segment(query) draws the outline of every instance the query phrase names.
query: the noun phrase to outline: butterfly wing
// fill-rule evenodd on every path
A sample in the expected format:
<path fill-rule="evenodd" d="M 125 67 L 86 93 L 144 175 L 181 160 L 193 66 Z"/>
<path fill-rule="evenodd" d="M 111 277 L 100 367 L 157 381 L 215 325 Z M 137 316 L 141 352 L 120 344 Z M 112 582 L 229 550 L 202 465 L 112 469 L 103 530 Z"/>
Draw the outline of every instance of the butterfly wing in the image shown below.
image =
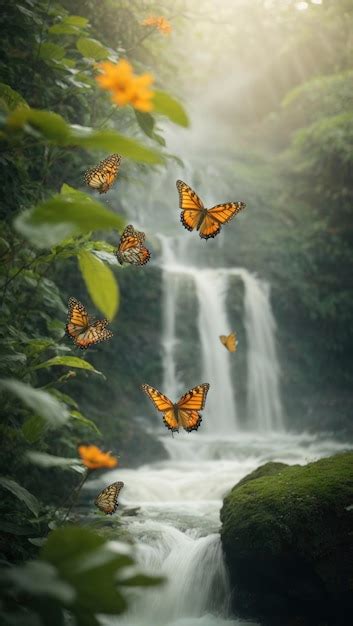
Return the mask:
<path fill-rule="evenodd" d="M 179 420 L 184 429 L 188 432 L 195 430 L 197 430 L 200 425 L 202 417 L 198 411 L 203 410 L 209 388 L 209 383 L 204 383 L 193 388 L 183 395 L 177 404 Z"/>
<path fill-rule="evenodd" d="M 89 324 L 89 317 L 87 312 L 85 308 L 79 301 L 74 298 L 70 297 L 68 303 L 68 311 L 66 327 L 66 333 L 74 340 L 79 334 L 83 332 L 88 328 Z"/>
<path fill-rule="evenodd" d="M 106 193 L 111 187 L 117 178 L 119 171 L 121 161 L 121 157 L 117 154 L 113 154 L 102 161 L 96 166 L 86 171 L 84 178 L 86 184 L 91 187 L 98 190 L 101 193 Z"/>
<path fill-rule="evenodd" d="M 146 384 L 141 385 L 142 389 L 153 403 L 157 410 L 163 413 L 163 420 L 165 424 L 170 430 L 175 431 L 179 431 L 179 426 L 178 421 L 175 415 L 174 406 L 167 396 L 163 394 L 156 389 Z"/>
<path fill-rule="evenodd" d="M 123 234 L 122 234 L 118 248 L 115 254 L 120 264 L 123 264 L 124 262 L 136 265 L 143 265 L 147 263 L 151 257 L 148 249 L 141 244 L 145 241 L 145 234 L 134 229 L 132 225 L 128 225 L 124 230 Z"/>
<path fill-rule="evenodd" d="M 90 325 L 87 329 L 79 334 L 75 338 L 75 342 L 76 346 L 82 349 L 86 349 L 92 345 L 109 339 L 113 337 L 113 333 L 109 330 L 106 327 L 109 322 L 105 319 L 99 320 Z"/>
<path fill-rule="evenodd" d="M 112 484 L 102 490 L 95 500 L 95 503 L 98 508 L 106 514 L 112 515 L 118 508 L 118 497 L 121 490 L 124 486 L 123 482 L 119 481 Z"/>
<path fill-rule="evenodd" d="M 86 349 L 90 346 L 101 341 L 107 340 L 114 335 L 107 329 L 108 321 L 105 319 L 92 322 L 84 306 L 79 301 L 74 298 L 70 298 L 68 305 L 68 314 L 66 326 L 66 332 L 74 342 L 76 346 L 82 349 Z"/>
<path fill-rule="evenodd" d="M 229 221 L 246 206 L 244 202 L 238 202 L 234 203 L 228 203 L 216 205 L 212 209 L 208 210 L 199 228 L 200 237 L 206 239 L 215 237 L 221 231 L 221 225 Z"/>
<path fill-rule="evenodd" d="M 176 184 L 179 194 L 179 206 L 182 211 L 180 219 L 185 228 L 190 231 L 194 230 L 198 226 L 203 209 L 204 211 L 204 206 L 201 200 L 198 196 L 187 184 L 180 180 L 177 180 Z"/>
<path fill-rule="evenodd" d="M 238 343 L 236 333 L 232 332 L 228 336 L 222 335 L 219 337 L 223 345 L 231 352 L 236 352 Z"/>

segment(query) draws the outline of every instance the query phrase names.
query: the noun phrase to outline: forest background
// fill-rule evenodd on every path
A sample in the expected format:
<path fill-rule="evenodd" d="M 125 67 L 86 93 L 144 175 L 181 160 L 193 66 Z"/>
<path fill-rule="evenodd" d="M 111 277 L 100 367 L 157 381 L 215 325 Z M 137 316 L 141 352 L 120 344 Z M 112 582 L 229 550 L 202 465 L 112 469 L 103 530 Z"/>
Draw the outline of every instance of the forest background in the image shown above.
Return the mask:
<path fill-rule="evenodd" d="M 158 173 L 182 166 L 178 154 L 170 155 L 165 139 L 172 123 L 187 144 L 189 121 L 197 110 L 218 112 L 220 123 L 216 128 L 206 128 L 213 151 L 218 151 L 224 177 L 237 190 L 234 199 L 247 201 L 247 216 L 238 229 L 224 229 L 222 247 L 217 248 L 218 265 L 243 265 L 270 282 L 280 353 L 282 390 L 288 429 L 335 432 L 344 438 L 353 432 L 352 353 L 353 321 L 352 265 L 353 133 L 353 1 L 331 0 L 306 2 L 257 0 L 232 2 L 154 2 L 113 0 L 68 2 L 21 0 L 2 7 L 0 49 L 1 178 L 3 182 L 0 235 L 1 279 L 0 364 L 2 381 L 1 548 L 4 562 L 21 562 L 41 552 L 40 560 L 14 569 L 4 611 L 7 623 L 28 623 L 28 609 L 36 622 L 36 592 L 59 624 L 65 608 L 71 605 L 69 586 L 73 586 L 82 599 L 72 610 L 81 624 L 95 624 L 94 612 L 121 612 L 125 606 L 122 594 L 116 606 L 111 598 L 93 608 L 57 556 L 57 546 L 66 541 L 75 556 L 77 539 L 62 527 L 51 534 L 51 546 L 39 547 L 49 530 L 61 525 L 60 508 L 84 469 L 77 459 L 77 444 L 84 441 L 112 451 L 124 466 L 134 466 L 165 456 L 163 446 L 145 430 L 154 416 L 138 386 L 144 381 L 160 386 L 162 374 L 161 319 L 161 271 L 158 265 L 159 244 L 155 234 L 164 229 L 164 210 L 178 213 L 176 191 L 174 207 L 157 207 L 154 232 L 146 232 L 154 260 L 148 268 L 119 268 L 110 261 L 131 206 L 130 186 L 137 185 L 143 198 Z M 127 57 L 137 74 L 153 73 L 156 95 L 152 112 L 142 112 L 132 106 L 115 107 L 96 82 L 96 64 L 107 59 L 115 62 Z M 82 355 L 63 337 L 68 296 L 74 296 L 110 320 L 115 339 Z M 114 151 L 124 156 L 115 200 L 97 199 L 82 186 L 83 171 Z M 27 589 L 23 568 L 39 567 L 43 568 L 43 587 Z M 142 23 L 150 15 L 164 15 L 171 24 L 170 34 Z M 88 529 L 79 549 L 98 548 L 103 537 Z M 159 582 L 136 576 L 131 584 Z M 121 556 L 117 568 L 130 563 L 131 556 Z M 53 585 L 45 588 L 50 563 Z M 192 327 L 185 333 L 192 352 Z M 68 588 L 57 585 L 58 570 Z M 241 380 L 241 358 L 234 367 Z"/>

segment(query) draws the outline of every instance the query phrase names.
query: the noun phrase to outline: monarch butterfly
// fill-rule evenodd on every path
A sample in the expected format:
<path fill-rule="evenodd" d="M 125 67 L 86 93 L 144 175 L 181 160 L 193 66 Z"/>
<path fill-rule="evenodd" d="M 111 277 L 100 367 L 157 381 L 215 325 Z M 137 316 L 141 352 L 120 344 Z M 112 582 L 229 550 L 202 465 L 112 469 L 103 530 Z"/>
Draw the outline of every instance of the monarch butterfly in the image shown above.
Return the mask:
<path fill-rule="evenodd" d="M 179 205 L 182 210 L 181 217 L 181 222 L 187 230 L 191 231 L 196 228 L 199 232 L 201 238 L 206 239 L 215 237 L 221 231 L 221 225 L 229 221 L 240 211 L 246 207 L 245 202 L 237 202 L 221 204 L 217 205 L 210 209 L 206 209 L 198 196 L 187 184 L 179 179 L 176 184 L 179 194 Z"/>
<path fill-rule="evenodd" d="M 74 298 L 70 297 L 68 303 L 68 314 L 66 326 L 66 332 L 72 339 L 78 348 L 85 349 L 94 344 L 111 338 L 113 335 L 112 331 L 105 329 L 109 321 L 105 319 L 96 321 L 90 316 L 88 314 L 84 306 L 79 301 Z"/>
<path fill-rule="evenodd" d="M 103 160 L 96 166 L 86 171 L 84 176 L 84 180 L 87 185 L 98 190 L 100 194 L 105 193 L 111 188 L 117 178 L 121 161 L 121 156 L 117 154 L 113 154 Z"/>
<path fill-rule="evenodd" d="M 116 511 L 118 507 L 118 497 L 121 490 L 124 486 L 124 482 L 118 481 L 120 482 L 115 482 L 103 489 L 95 499 L 95 505 L 102 511 L 106 514 L 112 515 Z"/>
<path fill-rule="evenodd" d="M 202 416 L 198 412 L 203 409 L 205 404 L 207 394 L 210 386 L 207 382 L 193 388 L 183 395 L 178 402 L 173 404 L 167 397 L 154 388 L 146 384 L 141 385 L 142 389 L 154 404 L 158 411 L 163 412 L 163 420 L 167 428 L 173 432 L 178 432 L 180 427 L 184 428 L 188 432 L 198 429 L 202 420 Z"/>
<path fill-rule="evenodd" d="M 150 252 L 143 244 L 145 240 L 145 233 L 135 230 L 132 225 L 127 225 L 123 232 L 115 255 L 118 261 L 122 266 L 124 262 L 136 265 L 145 265 L 150 259 Z"/>
<path fill-rule="evenodd" d="M 232 332 L 227 336 L 223 335 L 219 336 L 221 343 L 231 352 L 235 352 L 237 349 L 238 342 L 237 338 L 236 333 Z"/>

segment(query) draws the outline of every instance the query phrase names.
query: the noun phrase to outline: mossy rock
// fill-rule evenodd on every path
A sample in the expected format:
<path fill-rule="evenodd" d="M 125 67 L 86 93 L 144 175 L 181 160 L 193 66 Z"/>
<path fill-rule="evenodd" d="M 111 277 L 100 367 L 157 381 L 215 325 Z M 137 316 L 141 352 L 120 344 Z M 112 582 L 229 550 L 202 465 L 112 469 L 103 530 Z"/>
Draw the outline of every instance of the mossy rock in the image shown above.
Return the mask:
<path fill-rule="evenodd" d="M 295 623 L 315 625 L 347 624 L 347 614 L 353 614 L 353 508 L 353 452 L 347 452 L 303 466 L 286 466 L 280 463 L 269 463 L 259 468 L 236 485 L 225 499 L 221 514 L 222 527 L 221 532 L 222 543 L 232 585 L 234 610 L 240 615 L 261 620 L 263 624 L 290 624 Z"/>

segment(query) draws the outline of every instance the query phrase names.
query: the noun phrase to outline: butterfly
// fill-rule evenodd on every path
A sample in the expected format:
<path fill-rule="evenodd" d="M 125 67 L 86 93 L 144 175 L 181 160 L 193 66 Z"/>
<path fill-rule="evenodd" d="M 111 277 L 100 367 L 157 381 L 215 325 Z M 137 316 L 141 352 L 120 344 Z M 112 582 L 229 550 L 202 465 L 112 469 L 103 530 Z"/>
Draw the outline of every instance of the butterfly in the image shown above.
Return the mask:
<path fill-rule="evenodd" d="M 245 202 L 237 202 L 221 204 L 217 205 L 210 209 L 206 209 L 198 196 L 187 184 L 179 179 L 176 184 L 179 194 L 179 205 L 182 210 L 181 217 L 181 222 L 187 230 L 191 231 L 196 228 L 199 232 L 201 238 L 206 239 L 215 237 L 221 231 L 221 225 L 229 221 L 240 211 L 246 207 Z"/>
<path fill-rule="evenodd" d="M 95 505 L 102 511 L 106 514 L 112 515 L 116 511 L 118 507 L 118 497 L 121 490 L 124 486 L 124 482 L 118 481 L 120 482 L 115 482 L 110 485 L 102 490 L 99 494 L 95 500 Z"/>
<path fill-rule="evenodd" d="M 150 252 L 143 244 L 145 240 L 145 233 L 135 230 L 132 225 L 127 225 L 123 232 L 115 255 L 118 261 L 122 266 L 124 262 L 136 265 L 145 265 L 150 259 Z"/>
<path fill-rule="evenodd" d="M 221 343 L 231 352 L 235 352 L 237 349 L 238 342 L 237 338 L 236 333 L 232 332 L 227 336 L 223 335 L 219 336 Z"/>
<path fill-rule="evenodd" d="M 84 176 L 84 180 L 86 184 L 102 193 L 106 193 L 112 186 L 117 178 L 121 161 L 121 156 L 117 154 L 113 154 L 103 160 L 96 166 L 86 171 Z"/>
<path fill-rule="evenodd" d="M 106 328 L 109 321 L 105 319 L 96 321 L 90 316 L 89 316 L 84 306 L 79 301 L 74 298 L 70 297 L 68 303 L 68 314 L 66 326 L 66 332 L 72 339 L 78 348 L 85 349 L 94 344 L 109 339 L 113 336 L 112 332 Z"/>
<path fill-rule="evenodd" d="M 207 382 L 193 388 L 183 395 L 178 402 L 174 404 L 164 395 L 154 388 L 146 384 L 141 385 L 142 389 L 154 404 L 158 411 L 163 412 L 163 420 L 168 429 L 174 432 L 178 432 L 180 427 L 184 428 L 188 433 L 199 428 L 202 418 L 199 411 L 203 409 L 205 404 L 207 394 L 210 386 Z"/>

